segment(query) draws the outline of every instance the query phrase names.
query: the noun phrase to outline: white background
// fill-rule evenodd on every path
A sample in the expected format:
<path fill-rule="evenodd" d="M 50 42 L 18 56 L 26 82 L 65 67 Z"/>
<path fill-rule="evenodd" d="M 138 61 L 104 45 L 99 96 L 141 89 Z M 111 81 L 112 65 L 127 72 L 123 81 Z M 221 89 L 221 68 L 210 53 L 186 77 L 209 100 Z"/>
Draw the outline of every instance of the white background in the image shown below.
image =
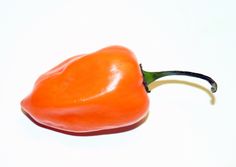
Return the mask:
<path fill-rule="evenodd" d="M 0 167 L 12 167 L 19 166 L 30 167 L 55 166 L 59 167 L 70 166 L 92 167 L 97 166 L 109 167 L 134 166 L 185 167 L 236 167 L 236 109 L 235 105 L 236 85 L 235 73 L 236 53 L 235 49 L 236 39 L 236 14 L 235 10 L 236 2 L 232 0 L 121 0 L 114 1 L 110 0 L 37 0 L 0 0 L 0 104 L 1 108 L 0 125 Z M 113 44 L 126 46 L 133 51 L 146 70 L 154 71 L 178 69 L 199 72 L 210 75 L 218 82 L 219 88 L 214 97 L 204 90 L 211 88 L 206 82 L 196 79 L 184 77 L 170 77 L 164 79 L 177 79 L 190 81 L 202 85 L 201 89 L 181 83 L 169 84 L 164 84 L 155 88 L 149 96 L 150 100 L 150 114 L 148 120 L 139 127 L 131 131 L 118 134 L 88 137 L 69 136 L 38 127 L 22 114 L 19 103 L 31 90 L 34 82 L 40 74 L 46 71 L 70 56 L 83 53 L 89 53 Z M 214 106 L 210 102 L 212 98 L 216 100 Z"/>

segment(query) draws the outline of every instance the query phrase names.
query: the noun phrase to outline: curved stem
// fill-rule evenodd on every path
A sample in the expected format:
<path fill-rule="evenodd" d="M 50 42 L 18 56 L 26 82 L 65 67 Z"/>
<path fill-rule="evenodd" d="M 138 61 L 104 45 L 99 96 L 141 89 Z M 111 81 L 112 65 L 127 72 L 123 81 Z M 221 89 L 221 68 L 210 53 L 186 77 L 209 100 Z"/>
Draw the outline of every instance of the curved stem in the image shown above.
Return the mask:
<path fill-rule="evenodd" d="M 208 76 L 198 73 L 186 71 L 168 71 L 152 72 L 145 71 L 143 70 L 141 64 L 140 66 L 143 74 L 144 80 L 144 84 L 147 91 L 150 92 L 150 91 L 147 86 L 151 83 L 160 78 L 168 76 L 176 75 L 180 75 L 194 77 L 199 78 L 205 80 L 210 83 L 212 87 L 211 88 L 211 92 L 214 93 L 217 91 L 217 84 L 213 79 Z"/>

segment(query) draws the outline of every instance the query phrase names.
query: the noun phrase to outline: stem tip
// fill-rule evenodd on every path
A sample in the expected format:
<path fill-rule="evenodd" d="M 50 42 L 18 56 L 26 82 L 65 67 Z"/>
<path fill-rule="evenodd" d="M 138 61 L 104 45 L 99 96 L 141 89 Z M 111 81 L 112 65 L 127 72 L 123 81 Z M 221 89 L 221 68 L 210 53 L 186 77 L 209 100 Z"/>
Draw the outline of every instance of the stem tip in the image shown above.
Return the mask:
<path fill-rule="evenodd" d="M 214 81 L 214 83 L 212 83 L 211 92 L 214 93 L 217 91 L 217 85 Z"/>

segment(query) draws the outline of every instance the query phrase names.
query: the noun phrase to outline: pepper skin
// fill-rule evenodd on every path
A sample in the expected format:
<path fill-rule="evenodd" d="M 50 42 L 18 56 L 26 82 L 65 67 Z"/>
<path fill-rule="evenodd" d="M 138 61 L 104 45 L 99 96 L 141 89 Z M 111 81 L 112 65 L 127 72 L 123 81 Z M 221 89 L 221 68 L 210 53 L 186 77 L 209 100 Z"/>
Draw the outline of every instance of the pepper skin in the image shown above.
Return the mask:
<path fill-rule="evenodd" d="M 132 52 L 125 48 L 120 46 L 111 46 L 91 54 L 77 56 L 70 58 L 39 77 L 34 86 L 32 93 L 21 102 L 22 109 L 35 121 L 39 124 L 66 132 L 79 133 L 87 133 L 91 132 L 124 127 L 137 123 L 146 117 L 149 103 L 148 97 L 144 86 L 142 73 L 134 55 Z"/>
<path fill-rule="evenodd" d="M 184 75 L 201 78 L 207 80 L 212 86 L 212 92 L 215 92 L 217 88 L 215 81 L 209 77 L 202 74 L 184 71 L 172 71 L 150 72 L 144 71 L 137 61 L 133 53 L 125 47 L 117 46 L 111 46 L 92 53 L 71 57 L 42 75 L 38 78 L 30 95 L 21 101 L 21 107 L 24 113 L 34 122 L 38 125 L 53 130 L 69 134 L 78 135 L 93 135 L 110 133 L 126 131 L 136 127 L 144 121 L 148 114 L 149 101 L 147 92 L 150 92 L 148 85 L 157 79 L 171 75 Z"/>

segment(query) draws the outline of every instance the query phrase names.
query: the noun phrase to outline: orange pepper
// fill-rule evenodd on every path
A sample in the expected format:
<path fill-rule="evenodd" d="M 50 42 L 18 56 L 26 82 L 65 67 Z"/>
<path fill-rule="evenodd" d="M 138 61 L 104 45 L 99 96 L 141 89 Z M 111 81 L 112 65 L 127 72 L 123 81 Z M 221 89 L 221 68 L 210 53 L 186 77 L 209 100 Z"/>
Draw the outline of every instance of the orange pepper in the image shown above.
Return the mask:
<path fill-rule="evenodd" d="M 31 94 L 21 101 L 21 106 L 23 111 L 32 121 L 41 126 L 53 130 L 69 134 L 86 135 L 92 135 L 119 132 L 132 129 L 140 124 L 147 118 L 149 102 L 147 92 L 150 92 L 148 85 L 155 80 L 162 77 L 172 75 L 185 75 L 197 77 L 207 80 L 212 84 L 212 92 L 216 91 L 217 85 L 211 78 L 201 74 L 183 71 L 173 71 L 151 72 L 144 71 L 138 63 L 133 53 L 125 47 L 117 46 L 111 46 L 90 54 L 82 55 L 71 57 L 39 77 L 35 84 Z"/>

